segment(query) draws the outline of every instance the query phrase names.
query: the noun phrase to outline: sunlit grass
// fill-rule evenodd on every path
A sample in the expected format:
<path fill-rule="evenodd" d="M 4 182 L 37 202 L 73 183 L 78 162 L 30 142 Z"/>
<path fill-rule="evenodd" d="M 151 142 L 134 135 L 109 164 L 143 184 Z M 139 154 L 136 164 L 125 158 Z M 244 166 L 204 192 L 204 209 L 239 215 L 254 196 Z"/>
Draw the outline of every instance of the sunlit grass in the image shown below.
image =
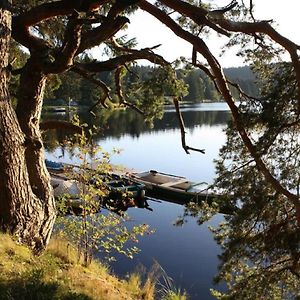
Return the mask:
<path fill-rule="evenodd" d="M 181 293 L 181 290 L 180 289 L 176 291 L 169 291 L 163 296 L 162 300 L 186 300 L 188 299 L 185 293 Z"/>
<path fill-rule="evenodd" d="M 129 281 L 120 280 L 114 276 L 110 275 L 106 266 L 94 260 L 89 267 L 84 267 L 77 261 L 78 257 L 75 250 L 72 246 L 60 239 L 52 239 L 48 249 L 40 256 L 35 256 L 25 247 L 17 244 L 7 235 L 0 234 L 0 299 L 89 299 L 103 299 L 107 300 L 132 299 L 154 299 L 154 285 L 150 286 L 146 281 L 145 288 L 137 276 L 130 277 Z"/>
<path fill-rule="evenodd" d="M 121 280 L 110 274 L 108 266 L 100 263 L 99 261 L 93 260 L 89 266 L 85 267 L 80 263 L 77 251 L 67 242 L 60 238 L 53 238 L 50 243 L 46 251 L 41 256 L 34 256 L 29 249 L 15 242 L 10 236 L 0 233 L 0 299 L 7 300 L 40 299 L 44 300 L 57 299 L 81 299 L 126 300 L 135 299 L 152 300 L 156 299 L 173 300 L 185 300 L 188 298 L 178 290 L 166 285 L 162 295 L 158 296 L 156 288 L 157 280 L 154 273 L 147 276 L 143 281 L 139 273 L 135 273 L 128 276 L 127 280 Z"/>

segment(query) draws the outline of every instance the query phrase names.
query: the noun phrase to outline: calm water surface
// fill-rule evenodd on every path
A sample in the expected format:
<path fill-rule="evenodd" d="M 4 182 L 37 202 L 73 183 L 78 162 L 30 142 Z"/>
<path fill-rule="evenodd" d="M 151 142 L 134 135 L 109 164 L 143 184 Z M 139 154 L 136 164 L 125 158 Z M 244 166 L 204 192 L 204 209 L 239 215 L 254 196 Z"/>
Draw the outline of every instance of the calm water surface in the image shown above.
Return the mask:
<path fill-rule="evenodd" d="M 229 113 L 225 104 L 218 103 L 184 106 L 182 110 L 187 130 L 187 142 L 189 146 L 206 150 L 205 155 L 194 151 L 188 156 L 180 146 L 180 133 L 177 123 L 174 109 L 168 106 L 163 119 L 155 122 L 153 130 L 144 126 L 142 118 L 137 116 L 133 117 L 132 112 L 119 112 L 117 117 L 112 116 L 103 136 L 98 136 L 97 141 L 104 149 L 109 151 L 113 148 L 123 149 L 120 155 L 112 156 L 112 162 L 142 171 L 152 169 L 184 176 L 196 182 L 206 181 L 212 182 L 215 172 L 213 160 L 218 157 L 218 151 L 225 141 L 224 129 L 229 118 Z M 217 256 L 220 252 L 208 228 L 209 224 L 215 226 L 223 219 L 221 215 L 217 216 L 209 223 L 199 226 L 196 219 L 189 217 L 183 226 L 174 226 L 177 217 L 183 214 L 184 207 L 174 203 L 159 201 L 148 201 L 153 211 L 144 209 L 132 208 L 127 211 L 135 224 L 145 223 L 156 229 L 155 233 L 140 240 L 138 246 L 142 251 L 132 260 L 119 256 L 117 262 L 112 265 L 112 269 L 117 275 L 125 276 L 141 265 L 149 269 L 157 261 L 165 271 L 173 280 L 176 287 L 186 290 L 191 299 L 212 299 L 209 289 L 214 288 L 213 279 L 217 272 L 218 260 Z M 52 159 L 70 162 L 72 158 L 69 154 L 57 148 L 47 152 L 47 156 Z"/>

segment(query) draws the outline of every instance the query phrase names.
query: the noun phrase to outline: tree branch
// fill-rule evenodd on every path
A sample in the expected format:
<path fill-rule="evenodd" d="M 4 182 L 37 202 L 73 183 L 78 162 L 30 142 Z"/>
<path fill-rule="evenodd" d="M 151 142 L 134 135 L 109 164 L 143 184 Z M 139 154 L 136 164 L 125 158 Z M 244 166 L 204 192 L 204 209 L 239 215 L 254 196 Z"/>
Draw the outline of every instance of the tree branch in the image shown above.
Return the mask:
<path fill-rule="evenodd" d="M 116 70 L 115 79 L 117 91 L 116 91 L 121 104 L 123 104 L 130 107 L 138 112 L 144 114 L 141 110 L 134 105 L 130 103 L 125 101 L 121 89 L 121 82 L 120 77 L 121 66 L 126 66 L 126 62 L 127 63 L 134 61 L 138 59 L 146 59 L 151 62 L 157 64 L 164 65 L 168 65 L 170 64 L 160 56 L 154 53 L 151 49 L 147 48 L 139 50 L 131 49 L 123 47 L 122 51 L 130 52 L 130 54 L 126 54 L 107 60 L 108 61 L 85 63 L 77 63 L 71 70 L 81 75 L 92 82 L 101 87 L 104 93 L 100 100 L 91 107 L 89 111 L 93 110 L 97 105 L 101 104 L 106 107 L 105 101 L 107 98 L 110 99 L 110 89 L 100 80 L 93 77 L 90 73 L 99 73 L 107 71 L 111 71 Z"/>
<path fill-rule="evenodd" d="M 226 36 L 230 36 L 230 33 L 229 33 L 225 30 L 214 23 L 211 19 L 213 14 L 210 15 L 210 11 L 202 7 L 198 7 L 187 2 L 184 2 L 180 0 L 160 0 L 163 4 L 171 8 L 194 21 L 197 25 L 202 26 L 200 25 L 205 25 L 216 31 L 218 33 Z"/>
<path fill-rule="evenodd" d="M 86 2 L 91 2 L 98 3 L 98 7 L 102 5 L 110 0 L 89 1 L 89 0 L 82 1 L 84 0 L 63 0 L 61 1 L 56 1 L 44 3 L 40 5 L 34 7 L 28 11 L 21 13 L 18 17 L 14 17 L 25 27 L 29 27 L 54 17 L 60 16 L 71 15 L 75 10 L 81 12 L 83 7 Z M 88 12 L 88 6 L 85 11 Z"/>
<path fill-rule="evenodd" d="M 119 0 L 113 5 L 108 14 L 108 17 L 112 17 L 113 18 L 130 6 L 137 4 L 140 1 L 138 0 Z"/>
<path fill-rule="evenodd" d="M 113 4 L 108 13 L 102 24 L 96 28 L 92 29 L 83 36 L 81 44 L 77 52 L 80 53 L 87 49 L 97 46 L 104 41 L 108 40 L 112 37 L 119 31 L 128 23 L 130 22 L 128 18 L 124 16 L 117 16 L 122 12 L 129 6 L 135 4 L 138 0 L 118 0 Z"/>
<path fill-rule="evenodd" d="M 84 20 L 78 19 L 79 15 L 75 12 L 70 18 L 65 31 L 65 35 L 63 44 L 60 50 L 56 51 L 57 53 L 55 61 L 44 71 L 48 74 L 52 73 L 56 73 L 55 74 L 63 72 L 69 68 L 73 65 L 73 61 L 81 41 L 81 31 Z"/>
<path fill-rule="evenodd" d="M 98 46 L 104 41 L 108 40 L 112 37 L 125 26 L 125 24 L 129 22 L 129 19 L 123 16 L 119 16 L 114 19 L 110 18 L 105 18 L 104 22 L 99 26 L 89 31 L 82 36 L 82 40 L 78 50 L 76 54 L 82 53 L 84 50 L 89 49 L 93 47 Z"/>
<path fill-rule="evenodd" d="M 293 66 L 296 76 L 298 91 L 298 112 L 300 115 L 300 62 L 297 51 L 300 49 L 300 46 L 278 33 L 269 23 L 268 21 L 252 22 L 254 23 L 246 22 L 236 22 L 224 19 L 220 19 L 215 21 L 221 26 L 227 30 L 234 32 L 241 32 L 252 36 L 258 33 L 262 33 L 270 37 L 274 41 L 281 46 L 289 53 Z"/>
<path fill-rule="evenodd" d="M 88 80 L 101 88 L 103 92 L 103 94 L 97 102 L 89 108 L 89 112 L 92 112 L 93 109 L 100 104 L 104 107 L 107 108 L 109 108 L 108 107 L 105 102 L 107 98 L 111 100 L 110 93 L 111 90 L 110 89 L 104 82 L 99 79 L 94 78 L 93 75 L 89 74 L 86 70 L 77 64 L 71 70 L 76 73 L 82 76 Z"/>
<path fill-rule="evenodd" d="M 192 148 L 186 144 L 186 134 L 184 121 L 181 113 L 178 99 L 174 97 L 173 100 L 173 101 L 175 107 L 177 118 L 179 122 L 180 130 L 181 134 L 181 138 L 182 146 L 186 153 L 189 154 L 190 154 L 189 150 L 194 151 L 196 151 L 205 154 L 205 150 L 203 149 Z"/>
<path fill-rule="evenodd" d="M 136 106 L 131 103 L 127 102 L 124 97 L 122 90 L 121 77 L 122 79 L 122 71 L 123 67 L 122 66 L 118 68 L 117 68 L 115 72 L 115 77 L 116 93 L 119 99 L 119 103 L 131 108 L 132 109 L 143 115 L 145 113 Z"/>
<path fill-rule="evenodd" d="M 212 10 L 211 12 L 215 12 L 219 14 L 224 14 L 229 11 L 233 9 L 234 7 L 238 5 L 238 2 L 235 0 L 233 0 L 231 3 L 226 6 L 222 8 L 220 8 L 216 10 Z"/>
<path fill-rule="evenodd" d="M 86 71 L 95 73 L 97 72 L 112 71 L 118 68 L 118 67 L 130 62 L 141 59 L 145 59 L 155 64 L 164 65 L 168 65 L 170 64 L 166 61 L 160 56 L 156 54 L 148 48 L 144 48 L 146 49 L 137 50 L 131 49 L 130 52 L 132 53 L 118 56 L 114 58 L 113 58 L 106 61 L 97 62 L 99 61 L 83 64 L 78 64 L 76 65 L 80 66 L 86 70 Z"/>
<path fill-rule="evenodd" d="M 296 211 L 298 226 L 300 229 L 300 202 L 298 196 L 288 190 L 273 176 L 260 156 L 256 151 L 256 149 L 242 124 L 238 108 L 235 104 L 226 82 L 225 76 L 219 63 L 215 57 L 212 54 L 203 40 L 182 29 L 182 28 L 167 15 L 156 7 L 144 0 L 141 0 L 139 4 L 140 7 L 155 17 L 168 27 L 178 36 L 189 42 L 194 46 L 196 51 L 200 53 L 207 61 L 212 70 L 213 74 L 216 78 L 216 83 L 231 111 L 234 123 L 244 144 L 255 161 L 257 167 L 262 173 L 266 179 L 273 187 L 276 191 L 286 196 L 294 206 Z"/>

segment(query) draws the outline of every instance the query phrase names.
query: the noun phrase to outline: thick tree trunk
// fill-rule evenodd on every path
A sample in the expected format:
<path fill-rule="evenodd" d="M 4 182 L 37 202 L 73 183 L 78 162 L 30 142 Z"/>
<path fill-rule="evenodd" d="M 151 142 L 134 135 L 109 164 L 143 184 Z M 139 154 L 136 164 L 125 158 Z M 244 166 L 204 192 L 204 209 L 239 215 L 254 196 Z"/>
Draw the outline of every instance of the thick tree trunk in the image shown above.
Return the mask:
<path fill-rule="evenodd" d="M 41 70 L 40 63 L 43 62 L 39 54 L 32 54 L 26 65 L 24 70 L 21 75 L 18 96 L 18 102 L 16 111 L 19 123 L 23 132 L 25 135 L 25 143 L 26 147 L 25 151 L 25 155 L 29 178 L 32 189 L 34 193 L 38 198 L 41 203 L 43 216 L 40 233 L 46 239 L 50 236 L 56 216 L 54 198 L 52 188 L 50 184 L 50 177 L 45 164 L 44 149 L 39 125 L 43 102 L 44 91 L 47 77 Z"/>
<path fill-rule="evenodd" d="M 44 178 L 39 180 L 46 187 L 45 190 L 40 189 L 40 185 L 34 185 L 34 189 L 32 189 L 32 179 L 33 170 L 28 172 L 25 156 L 25 152 L 29 153 L 29 148 L 23 133 L 20 127 L 15 113 L 10 102 L 10 96 L 8 90 L 9 75 L 7 71 L 9 45 L 11 29 L 11 17 L 10 12 L 1 6 L 0 11 L 0 179 L 0 226 L 2 230 L 16 235 L 20 241 L 25 243 L 37 251 L 43 249 L 49 240 L 55 218 L 54 200 L 49 182 L 49 174 L 44 170 Z M 38 177 L 38 172 L 34 177 Z"/>

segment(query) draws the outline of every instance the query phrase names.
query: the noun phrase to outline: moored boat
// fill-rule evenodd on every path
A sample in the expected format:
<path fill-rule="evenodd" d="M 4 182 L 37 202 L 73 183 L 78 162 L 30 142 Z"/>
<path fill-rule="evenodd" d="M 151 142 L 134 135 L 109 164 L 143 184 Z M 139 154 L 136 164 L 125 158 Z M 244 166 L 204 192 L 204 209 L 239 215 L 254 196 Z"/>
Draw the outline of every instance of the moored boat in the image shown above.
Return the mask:
<path fill-rule="evenodd" d="M 53 190 L 55 198 L 64 197 L 62 196 L 68 195 L 66 202 L 67 209 L 71 209 L 74 211 L 79 209 L 82 207 L 83 203 L 82 199 L 80 197 L 80 188 L 79 183 L 74 180 L 69 179 L 66 177 L 62 175 L 57 174 L 50 172 L 51 177 L 51 181 L 50 182 L 53 188 Z"/>
<path fill-rule="evenodd" d="M 153 197 L 158 198 L 169 200 L 182 202 L 183 201 L 187 202 L 189 201 L 193 201 L 213 199 L 217 195 L 212 193 L 209 189 L 208 184 L 204 182 L 200 183 L 194 183 L 190 181 L 185 177 L 162 173 L 154 170 L 144 172 L 140 173 L 133 173 L 129 175 L 134 181 L 145 184 L 146 190 L 146 194 Z"/>
<path fill-rule="evenodd" d="M 145 192 L 145 187 L 142 183 L 138 183 L 126 177 L 116 174 L 104 174 L 99 176 L 102 178 L 100 188 L 107 190 L 107 196 L 103 197 L 103 199 L 97 199 L 103 203 L 110 202 L 110 207 L 114 202 L 116 207 L 121 200 L 129 203 L 131 199 L 139 203 L 144 200 Z M 55 197 L 60 197 L 68 193 L 68 205 L 74 208 L 80 208 L 84 204 L 80 196 L 83 189 L 83 184 L 75 180 L 68 178 L 71 177 L 66 174 L 71 172 L 70 165 L 64 165 L 63 163 L 59 163 L 47 160 L 46 163 L 48 170 L 51 176 L 51 184 L 53 188 Z M 92 180 L 87 184 L 92 184 L 97 188 L 97 180 Z M 66 166 L 69 170 L 65 172 Z"/>
<path fill-rule="evenodd" d="M 49 172 L 56 173 L 62 173 L 64 170 L 64 164 L 60 162 L 56 162 L 51 160 L 45 159 L 45 163 L 47 168 Z"/>

